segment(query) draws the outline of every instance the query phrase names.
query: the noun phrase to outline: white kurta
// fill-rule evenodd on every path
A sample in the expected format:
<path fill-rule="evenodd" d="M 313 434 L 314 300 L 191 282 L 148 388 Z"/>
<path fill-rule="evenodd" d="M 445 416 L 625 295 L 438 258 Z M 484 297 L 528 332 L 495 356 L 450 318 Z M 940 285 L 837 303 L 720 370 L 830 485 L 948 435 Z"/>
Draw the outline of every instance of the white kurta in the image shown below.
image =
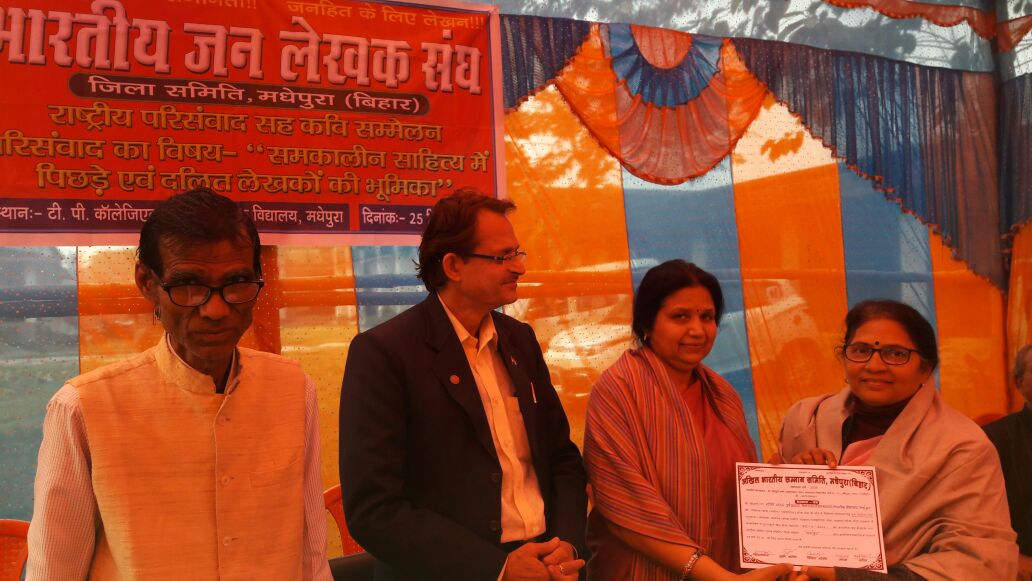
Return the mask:
<path fill-rule="evenodd" d="M 188 367 L 163 341 L 157 346 L 128 361 L 108 366 L 74 379 L 59 391 L 48 407 L 35 490 L 35 513 L 30 531 L 28 579 L 64 580 L 89 578 L 150 579 L 330 579 L 325 553 L 325 522 L 319 471 L 318 413 L 313 383 L 294 363 L 274 355 L 241 349 L 224 395 L 216 394 L 211 379 Z"/>

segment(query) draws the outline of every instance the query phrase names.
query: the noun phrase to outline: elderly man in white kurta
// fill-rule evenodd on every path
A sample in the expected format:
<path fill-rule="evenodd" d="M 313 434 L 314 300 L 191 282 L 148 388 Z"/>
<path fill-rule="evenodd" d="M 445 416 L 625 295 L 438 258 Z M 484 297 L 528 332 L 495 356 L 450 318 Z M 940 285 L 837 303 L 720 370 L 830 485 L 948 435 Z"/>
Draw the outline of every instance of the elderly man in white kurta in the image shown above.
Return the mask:
<path fill-rule="evenodd" d="M 253 224 L 232 200 L 203 189 L 170 197 L 153 212 L 142 230 L 134 281 L 166 331 L 156 345 L 137 356 L 70 379 L 49 402 L 35 485 L 34 516 L 29 533 L 28 580 L 70 581 L 85 579 L 153 580 L 331 580 L 325 553 L 325 530 L 319 464 L 318 418 L 314 384 L 296 363 L 278 356 L 236 347 L 251 322 L 253 305 L 262 287 L 259 237 Z"/>

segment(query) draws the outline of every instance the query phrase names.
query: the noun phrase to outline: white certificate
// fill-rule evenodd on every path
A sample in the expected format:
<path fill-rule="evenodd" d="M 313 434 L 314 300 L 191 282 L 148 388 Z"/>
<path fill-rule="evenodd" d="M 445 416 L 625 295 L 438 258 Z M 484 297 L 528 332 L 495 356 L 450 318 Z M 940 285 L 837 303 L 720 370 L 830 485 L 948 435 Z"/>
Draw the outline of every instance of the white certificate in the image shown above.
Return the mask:
<path fill-rule="evenodd" d="M 833 567 L 845 567 L 886 572 L 880 512 L 874 466 L 842 466 L 833 470 L 826 466 L 787 464 L 780 465 L 737 463 L 737 484 L 740 560 L 742 568 L 758 568 L 779 563 Z"/>

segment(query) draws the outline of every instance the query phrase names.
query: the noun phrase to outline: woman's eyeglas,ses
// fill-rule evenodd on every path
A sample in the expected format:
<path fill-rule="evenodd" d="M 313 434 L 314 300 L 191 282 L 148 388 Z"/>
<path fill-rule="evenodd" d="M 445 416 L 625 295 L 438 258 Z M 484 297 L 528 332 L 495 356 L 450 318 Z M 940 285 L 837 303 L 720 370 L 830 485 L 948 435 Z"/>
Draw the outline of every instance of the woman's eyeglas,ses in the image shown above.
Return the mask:
<path fill-rule="evenodd" d="M 918 350 L 893 345 L 877 348 L 865 343 L 852 343 L 843 347 L 842 350 L 844 355 L 847 360 L 860 363 L 868 362 L 872 358 L 875 353 L 878 353 L 884 363 L 888 365 L 902 365 L 907 363 L 910 359 L 912 353 L 918 353 Z"/>

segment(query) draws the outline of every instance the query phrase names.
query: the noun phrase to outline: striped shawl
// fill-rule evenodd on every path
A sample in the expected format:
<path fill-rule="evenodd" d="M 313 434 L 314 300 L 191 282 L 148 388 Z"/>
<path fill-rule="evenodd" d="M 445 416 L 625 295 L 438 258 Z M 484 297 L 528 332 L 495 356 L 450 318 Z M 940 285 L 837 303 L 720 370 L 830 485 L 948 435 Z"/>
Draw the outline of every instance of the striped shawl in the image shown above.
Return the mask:
<path fill-rule="evenodd" d="M 625 352 L 600 378 L 593 388 L 587 409 L 584 456 L 592 488 L 595 507 L 607 521 L 643 535 L 672 543 L 699 547 L 708 552 L 715 543 L 736 542 L 732 539 L 713 539 L 708 528 L 711 506 L 711 477 L 701 429 L 693 419 L 681 394 L 670 378 L 661 360 L 647 347 Z M 706 366 L 700 365 L 698 369 L 707 395 L 707 401 L 749 452 L 748 461 L 755 461 L 755 447 L 748 433 L 740 399 L 730 384 Z M 678 575 L 668 571 L 641 555 L 635 555 L 631 568 L 635 579 L 677 579 Z"/>

